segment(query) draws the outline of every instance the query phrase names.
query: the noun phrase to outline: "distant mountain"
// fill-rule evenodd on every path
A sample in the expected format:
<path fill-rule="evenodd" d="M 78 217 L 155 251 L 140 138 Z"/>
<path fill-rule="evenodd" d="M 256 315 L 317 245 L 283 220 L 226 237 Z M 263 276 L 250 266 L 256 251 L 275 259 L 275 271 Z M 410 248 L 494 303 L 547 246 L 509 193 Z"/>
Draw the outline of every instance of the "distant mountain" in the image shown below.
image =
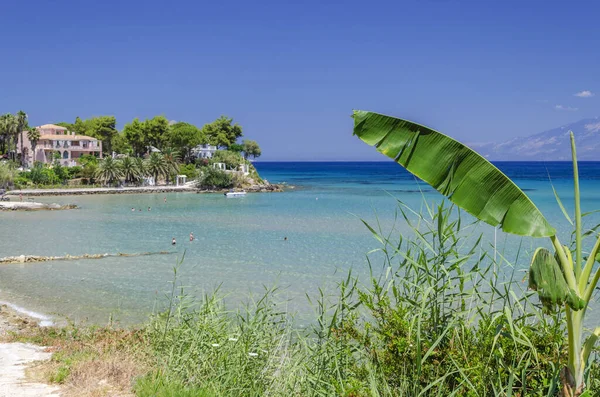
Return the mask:
<path fill-rule="evenodd" d="M 468 145 L 490 160 L 525 161 L 562 161 L 571 159 L 569 131 L 573 131 L 575 135 L 578 160 L 587 161 L 600 161 L 600 118 L 585 119 L 550 130 L 526 137 L 515 138 L 501 143 L 482 143 Z"/>

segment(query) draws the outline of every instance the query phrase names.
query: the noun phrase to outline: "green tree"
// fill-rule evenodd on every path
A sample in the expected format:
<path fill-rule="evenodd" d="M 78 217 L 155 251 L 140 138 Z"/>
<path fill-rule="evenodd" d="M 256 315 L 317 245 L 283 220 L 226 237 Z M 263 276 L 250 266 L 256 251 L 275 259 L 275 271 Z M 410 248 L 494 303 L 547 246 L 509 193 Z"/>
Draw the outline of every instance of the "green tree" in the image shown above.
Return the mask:
<path fill-rule="evenodd" d="M 143 123 L 136 117 L 132 122 L 125 125 L 123 130 L 123 134 L 126 140 L 131 147 L 135 156 L 142 156 L 146 151 L 146 142 L 144 136 L 144 132 Z"/>
<path fill-rule="evenodd" d="M 244 149 L 243 145 L 235 143 L 233 144 L 231 144 L 228 148 L 228 150 L 233 152 L 240 153 L 244 151 Z"/>
<path fill-rule="evenodd" d="M 165 148 L 162 152 L 165 162 L 167 166 L 166 174 L 165 174 L 167 185 L 169 182 L 169 175 L 177 175 L 179 168 L 180 158 L 179 154 L 176 149 L 170 148 Z"/>
<path fill-rule="evenodd" d="M 167 162 L 162 154 L 153 151 L 146 162 L 146 168 L 148 173 L 153 176 L 156 184 L 158 183 L 159 178 L 167 176 L 169 169 Z"/>
<path fill-rule="evenodd" d="M 112 141 L 115 136 L 117 136 L 118 132 L 116 129 L 116 118 L 113 116 L 99 116 L 88 120 L 91 125 L 89 131 L 89 135 L 102 141 L 103 149 L 104 152 L 110 154 L 112 153 Z"/>
<path fill-rule="evenodd" d="M 130 155 L 134 153 L 132 147 L 127 140 L 124 133 L 117 133 L 112 139 L 111 145 L 113 151 L 119 154 L 126 154 Z"/>
<path fill-rule="evenodd" d="M 261 150 L 257 142 L 252 140 L 244 140 L 242 145 L 243 147 L 244 157 L 247 159 L 250 155 L 252 158 L 256 158 L 261 156 Z"/>
<path fill-rule="evenodd" d="M 123 158 L 120 162 L 120 166 L 126 183 L 137 183 L 144 176 L 133 158 L 128 156 Z"/>
<path fill-rule="evenodd" d="M 27 135 L 28 138 L 31 143 L 32 149 L 32 155 L 33 161 L 35 164 L 36 148 L 37 144 L 40 138 L 40 133 L 38 129 L 36 128 L 29 128 Z"/>
<path fill-rule="evenodd" d="M 12 114 L 8 113 L 0 116 L 0 131 L 2 134 L 2 152 L 6 153 L 15 150 L 16 152 L 16 138 L 18 134 L 18 121 L 16 116 Z M 15 158 L 13 153 L 12 160 L 16 159 Z"/>
<path fill-rule="evenodd" d="M 202 128 L 202 130 L 210 144 L 214 145 L 221 148 L 227 148 L 233 144 L 235 144 L 238 138 L 242 136 L 242 127 L 236 123 L 232 125 L 233 119 L 223 115 L 211 123 L 205 124 Z"/>
<path fill-rule="evenodd" d="M 143 126 L 143 130 L 144 142 L 146 147 L 152 146 L 162 150 L 163 144 L 168 140 L 169 130 L 169 122 L 167 118 L 161 115 L 148 120 L 144 121 Z"/>
<path fill-rule="evenodd" d="M 170 126 L 170 129 L 168 135 L 168 144 L 177 150 L 181 153 L 182 161 L 187 163 L 193 161 L 192 156 L 192 149 L 200 144 L 206 143 L 206 137 L 200 129 L 191 124 L 183 122 L 179 122 Z"/>
<path fill-rule="evenodd" d="M 13 183 L 16 173 L 16 172 L 9 164 L 4 162 L 5 163 L 0 163 L 0 188 L 6 189 L 7 188 Z"/>
<path fill-rule="evenodd" d="M 244 163 L 244 159 L 240 153 L 222 150 L 217 150 L 214 154 L 211 160 L 212 163 L 224 163 L 228 169 L 237 170 L 240 164 Z"/>
<path fill-rule="evenodd" d="M 227 173 L 223 171 L 212 168 L 212 167 L 207 166 L 200 169 L 200 175 L 198 179 L 198 183 L 200 187 L 206 189 L 229 188 L 233 187 L 233 182 L 231 176 Z"/>
<path fill-rule="evenodd" d="M 140 176 L 140 178 L 143 178 L 149 175 L 149 173 L 147 169 L 147 163 L 140 157 L 135 157 L 134 159 L 134 163 Z"/>
<path fill-rule="evenodd" d="M 27 121 L 27 115 L 24 111 L 20 110 L 17 112 L 16 119 L 18 133 L 20 134 L 20 144 L 21 162 L 21 166 L 24 167 L 25 165 L 25 157 L 23 151 L 23 133 L 28 124 Z"/>
<path fill-rule="evenodd" d="M 119 180 L 123 176 L 123 172 L 121 169 L 120 164 L 116 161 L 110 156 L 107 156 L 100 162 L 96 171 L 95 178 L 99 181 L 104 184 L 111 184 Z"/>

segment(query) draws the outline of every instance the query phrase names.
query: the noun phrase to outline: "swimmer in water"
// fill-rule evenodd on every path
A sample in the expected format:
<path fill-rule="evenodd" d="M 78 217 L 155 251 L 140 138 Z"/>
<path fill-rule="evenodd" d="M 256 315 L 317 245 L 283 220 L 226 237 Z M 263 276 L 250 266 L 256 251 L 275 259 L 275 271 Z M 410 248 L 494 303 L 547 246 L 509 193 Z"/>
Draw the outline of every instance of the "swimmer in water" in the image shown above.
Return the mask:
<path fill-rule="evenodd" d="M 131 210 L 133 213 L 135 210 L 135 208 L 132 207 Z"/>
<path fill-rule="evenodd" d="M 176 245 L 176 240 L 173 236 L 172 241 L 172 245 Z"/>
<path fill-rule="evenodd" d="M 285 238 L 284 236 L 284 241 L 287 241 L 288 240 L 287 235 Z"/>
<path fill-rule="evenodd" d="M 167 201 L 166 195 L 164 198 L 164 203 L 168 202 Z"/>
<path fill-rule="evenodd" d="M 148 207 L 148 211 L 151 211 L 151 207 Z"/>
<path fill-rule="evenodd" d="M 192 231 L 190 234 L 189 240 L 190 238 L 190 243 L 192 240 L 193 242 L 195 238 L 194 237 L 194 236 Z"/>

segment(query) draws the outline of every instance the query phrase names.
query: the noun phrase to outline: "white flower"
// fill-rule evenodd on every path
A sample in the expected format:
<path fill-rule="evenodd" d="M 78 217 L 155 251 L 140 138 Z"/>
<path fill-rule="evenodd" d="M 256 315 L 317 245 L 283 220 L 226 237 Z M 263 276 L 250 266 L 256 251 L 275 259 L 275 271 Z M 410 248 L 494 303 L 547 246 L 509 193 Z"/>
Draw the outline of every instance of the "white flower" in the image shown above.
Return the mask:
<path fill-rule="evenodd" d="M 248 353 L 250 357 L 256 357 L 259 355 L 256 353 L 251 352 L 249 353 Z"/>
<path fill-rule="evenodd" d="M 231 341 L 236 342 L 239 340 L 236 338 L 229 338 L 228 340 Z"/>
<path fill-rule="evenodd" d="M 212 347 L 218 347 L 221 345 L 217 344 L 212 344 Z"/>

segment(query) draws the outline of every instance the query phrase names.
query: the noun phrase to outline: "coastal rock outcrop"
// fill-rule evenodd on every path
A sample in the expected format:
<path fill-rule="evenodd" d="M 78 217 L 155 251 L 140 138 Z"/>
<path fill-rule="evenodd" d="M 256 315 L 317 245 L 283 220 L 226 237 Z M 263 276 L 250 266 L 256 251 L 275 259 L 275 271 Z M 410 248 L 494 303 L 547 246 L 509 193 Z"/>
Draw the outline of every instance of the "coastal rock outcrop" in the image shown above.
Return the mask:
<path fill-rule="evenodd" d="M 28 211 L 51 210 L 61 210 L 74 209 L 78 208 L 77 205 L 71 204 L 61 205 L 54 203 L 51 204 L 34 202 L 0 202 L 0 211 Z"/>

